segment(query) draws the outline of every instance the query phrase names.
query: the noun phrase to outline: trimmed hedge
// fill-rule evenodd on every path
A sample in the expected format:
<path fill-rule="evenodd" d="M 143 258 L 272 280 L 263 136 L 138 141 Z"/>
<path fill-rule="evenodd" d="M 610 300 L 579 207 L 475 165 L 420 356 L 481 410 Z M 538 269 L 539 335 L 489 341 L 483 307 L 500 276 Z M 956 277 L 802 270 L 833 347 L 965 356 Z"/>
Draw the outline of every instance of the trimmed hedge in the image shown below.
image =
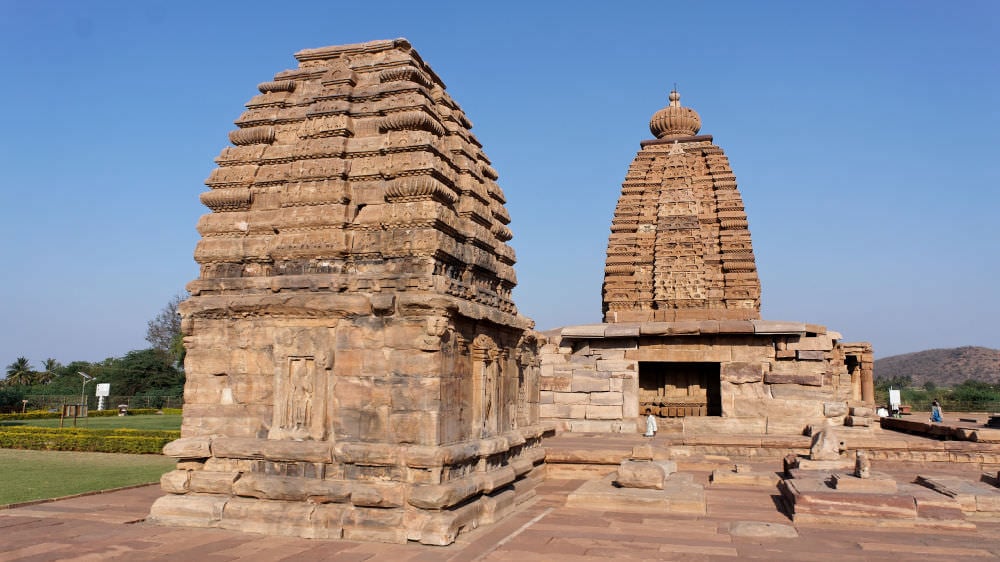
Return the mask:
<path fill-rule="evenodd" d="M 0 421 L 13 420 L 40 419 L 57 419 L 61 417 L 60 412 L 52 412 L 41 410 L 37 410 L 23 413 L 0 414 Z M 88 411 L 88 417 L 111 417 L 118 416 L 117 408 L 107 410 L 92 410 Z M 154 415 L 162 411 L 154 408 L 137 408 L 128 410 L 128 415 Z M 164 409 L 161 413 L 168 414 L 181 414 L 182 409 Z"/>
<path fill-rule="evenodd" d="M 180 437 L 180 431 L 117 429 L 46 428 L 38 427 L 15 426 L 11 427 L 0 427 L 0 448 L 121 453 L 146 454 L 160 454 L 165 444 Z"/>

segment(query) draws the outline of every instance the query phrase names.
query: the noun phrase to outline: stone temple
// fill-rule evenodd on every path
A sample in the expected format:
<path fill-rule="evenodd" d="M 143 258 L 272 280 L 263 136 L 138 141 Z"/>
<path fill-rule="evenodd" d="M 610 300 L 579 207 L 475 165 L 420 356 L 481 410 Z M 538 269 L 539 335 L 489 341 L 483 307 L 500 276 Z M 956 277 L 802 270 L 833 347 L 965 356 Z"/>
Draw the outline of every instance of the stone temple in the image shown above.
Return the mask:
<path fill-rule="evenodd" d="M 800 435 L 809 425 L 827 421 L 866 426 L 873 399 L 871 347 L 841 342 L 841 335 L 815 324 L 760 320 L 760 287 L 745 209 L 727 158 L 709 135 L 699 135 L 700 117 L 672 91 L 669 106 L 654 114 L 650 127 L 655 139 L 644 141 L 627 174 L 611 225 L 603 290 L 603 322 L 537 334 L 511 301 L 515 261 L 504 194 L 468 119 L 437 76 L 404 39 L 299 51 L 298 66 L 262 83 L 237 122 L 200 199 L 211 212 L 201 217 L 195 258 L 201 270 L 180 310 L 187 354 L 183 437 L 164 448 L 179 463 L 160 481 L 166 494 L 153 505 L 149 520 L 161 524 L 221 528 L 303 537 L 450 544 L 461 531 L 499 520 L 532 496 L 546 469 L 543 439 L 557 432 L 636 433 L 646 412 L 660 417 L 664 432 Z"/>
<path fill-rule="evenodd" d="M 542 418 L 552 420 L 572 431 L 633 432 L 646 412 L 665 418 L 659 426 L 686 432 L 720 432 L 762 434 L 801 434 L 808 426 L 831 418 L 859 425 L 870 423 L 867 417 L 848 415 L 850 406 L 873 406 L 872 353 L 869 343 L 841 343 L 841 335 L 816 324 L 760 320 L 760 288 L 747 217 L 733 172 L 724 153 L 710 135 L 699 135 L 702 120 L 694 110 L 681 105 L 679 93 L 672 91 L 668 106 L 654 113 L 649 128 L 656 138 L 642 142 L 625 178 L 611 224 L 603 290 L 604 323 L 561 328 L 541 350 L 540 409 Z"/>
<path fill-rule="evenodd" d="M 511 299 L 515 261 L 504 195 L 464 112 L 446 92 L 443 82 L 403 39 L 300 51 L 298 68 L 277 74 L 247 103 L 200 199 L 211 210 L 197 225 L 202 237 L 194 253 L 201 271 L 181 309 L 187 354 L 183 437 L 164 450 L 182 461 L 161 481 L 167 494 L 152 507 L 151 520 L 166 524 L 208 526 L 310 537 L 449 544 L 461 529 L 493 521 L 533 494 L 544 454 L 539 440 L 553 426 L 539 423 L 537 347 L 529 320 L 519 315 Z"/>

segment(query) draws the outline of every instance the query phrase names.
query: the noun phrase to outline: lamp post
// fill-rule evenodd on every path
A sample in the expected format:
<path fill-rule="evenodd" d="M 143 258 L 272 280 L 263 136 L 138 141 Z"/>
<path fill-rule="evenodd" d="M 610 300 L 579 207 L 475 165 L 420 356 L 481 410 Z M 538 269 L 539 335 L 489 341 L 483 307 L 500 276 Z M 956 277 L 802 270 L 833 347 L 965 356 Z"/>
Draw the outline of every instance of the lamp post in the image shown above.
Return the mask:
<path fill-rule="evenodd" d="M 83 372 L 77 372 L 83 379 L 81 394 L 81 409 L 85 404 L 85 388 L 87 383 L 94 379 L 93 377 Z"/>

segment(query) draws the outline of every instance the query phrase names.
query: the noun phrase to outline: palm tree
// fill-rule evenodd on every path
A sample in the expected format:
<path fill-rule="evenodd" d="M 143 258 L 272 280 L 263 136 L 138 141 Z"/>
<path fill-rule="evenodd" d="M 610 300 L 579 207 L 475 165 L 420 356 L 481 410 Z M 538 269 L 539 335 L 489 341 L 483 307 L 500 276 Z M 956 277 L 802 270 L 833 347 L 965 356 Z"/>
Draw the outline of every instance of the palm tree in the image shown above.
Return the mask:
<path fill-rule="evenodd" d="M 34 373 L 27 358 L 23 357 L 18 357 L 14 362 L 7 366 L 6 371 L 7 377 L 5 382 L 9 385 L 30 385 L 34 377 Z"/>
<path fill-rule="evenodd" d="M 48 358 L 43 363 L 43 371 L 36 373 L 34 384 L 48 384 L 54 379 L 56 370 L 62 368 L 61 362 L 53 358 Z"/>

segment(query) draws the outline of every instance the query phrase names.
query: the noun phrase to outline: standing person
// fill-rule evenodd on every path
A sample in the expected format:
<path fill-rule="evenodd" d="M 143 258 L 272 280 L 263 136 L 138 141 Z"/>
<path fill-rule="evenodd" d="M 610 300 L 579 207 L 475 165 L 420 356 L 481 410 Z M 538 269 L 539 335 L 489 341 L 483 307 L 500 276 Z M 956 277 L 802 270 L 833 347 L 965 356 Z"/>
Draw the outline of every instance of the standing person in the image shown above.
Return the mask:
<path fill-rule="evenodd" d="M 932 401 L 931 408 L 931 422 L 942 422 L 942 410 L 940 404 L 937 399 Z"/>
<path fill-rule="evenodd" d="M 655 418 L 652 414 L 650 408 L 646 408 L 646 433 L 643 435 L 646 437 L 654 437 L 657 430 L 657 423 Z"/>

